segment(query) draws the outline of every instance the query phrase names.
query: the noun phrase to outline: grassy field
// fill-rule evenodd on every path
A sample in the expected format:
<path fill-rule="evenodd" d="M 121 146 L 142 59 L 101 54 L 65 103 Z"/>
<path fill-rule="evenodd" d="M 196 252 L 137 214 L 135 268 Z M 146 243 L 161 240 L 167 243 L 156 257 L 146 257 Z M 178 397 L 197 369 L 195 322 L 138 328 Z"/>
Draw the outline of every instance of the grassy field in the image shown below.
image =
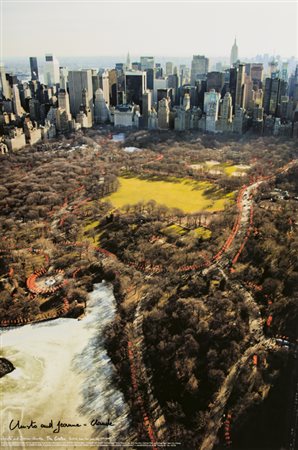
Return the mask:
<path fill-rule="evenodd" d="M 173 237 L 177 237 L 182 236 L 187 233 L 187 230 L 186 230 L 180 226 L 175 224 L 174 224 L 160 230 L 160 232 L 167 236 Z"/>
<path fill-rule="evenodd" d="M 211 238 L 212 234 L 211 230 L 208 229 L 203 227 L 199 227 L 192 231 L 196 237 L 203 239 L 201 240 L 207 240 Z"/>
<path fill-rule="evenodd" d="M 92 244 L 98 246 L 100 245 L 100 237 L 102 233 L 102 231 L 98 231 L 97 234 L 95 228 L 99 226 L 99 221 L 95 221 L 90 223 L 89 223 L 82 228 L 82 232 L 80 236 L 81 241 L 82 240 L 86 239 Z"/>
<path fill-rule="evenodd" d="M 187 213 L 199 211 L 215 211 L 222 210 L 226 202 L 231 200 L 231 194 L 220 196 L 218 192 L 214 195 L 208 196 L 204 192 L 213 186 L 207 182 L 198 182 L 186 179 L 181 179 L 177 182 L 163 181 L 155 181 L 143 180 L 136 178 L 127 178 L 119 177 L 120 187 L 117 191 L 104 199 L 112 203 L 115 208 L 120 208 L 128 204 L 133 205 L 139 202 L 147 202 L 154 199 L 158 204 L 163 204 L 169 207 L 176 207 Z"/>
<path fill-rule="evenodd" d="M 218 171 L 227 176 L 232 176 L 235 174 L 245 174 L 250 167 L 248 166 L 236 165 L 232 165 L 229 163 L 220 163 L 216 161 L 207 161 L 203 163 L 199 163 L 191 165 L 194 169 L 199 168 L 197 169 L 202 169 L 208 172 L 217 171 Z"/>
<path fill-rule="evenodd" d="M 211 238 L 212 234 L 211 230 L 207 228 L 203 227 L 199 227 L 193 230 L 189 231 L 185 228 L 176 224 L 173 224 L 161 229 L 160 232 L 166 236 L 176 238 L 183 236 L 189 233 L 196 238 L 202 239 L 203 240 L 207 240 Z"/>
<path fill-rule="evenodd" d="M 87 232 L 93 229 L 99 225 L 99 221 L 95 221 L 91 223 L 90 223 L 84 227 L 84 231 Z"/>
<path fill-rule="evenodd" d="M 249 166 L 237 165 L 230 165 L 226 163 L 222 164 L 220 166 L 224 171 L 227 176 L 231 176 L 234 174 L 245 174 L 249 168 Z M 215 167 L 217 167 L 216 165 Z"/>
<path fill-rule="evenodd" d="M 232 176 L 236 171 L 237 173 L 237 166 L 233 165 L 230 166 L 226 165 L 224 166 L 223 167 L 224 171 L 227 176 Z"/>

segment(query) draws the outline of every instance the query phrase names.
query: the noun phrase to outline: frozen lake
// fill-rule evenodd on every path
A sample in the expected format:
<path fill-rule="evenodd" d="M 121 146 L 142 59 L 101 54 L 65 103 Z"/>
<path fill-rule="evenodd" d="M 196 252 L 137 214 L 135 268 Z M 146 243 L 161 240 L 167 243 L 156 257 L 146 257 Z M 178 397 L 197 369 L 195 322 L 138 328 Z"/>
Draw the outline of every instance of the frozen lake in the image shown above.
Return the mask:
<path fill-rule="evenodd" d="M 119 134 L 114 134 L 112 137 L 112 141 L 117 142 L 124 142 L 125 138 L 125 134 L 123 133 L 117 133 Z"/>
<path fill-rule="evenodd" d="M 136 147 L 125 147 L 124 150 L 125 152 L 130 153 L 141 151 L 142 150 Z"/>
<path fill-rule="evenodd" d="M 129 427 L 128 410 L 121 392 L 116 389 L 112 383 L 114 367 L 104 347 L 103 330 L 113 319 L 115 314 L 115 301 L 111 287 L 104 282 L 94 285 L 94 291 L 90 293 L 86 315 L 80 320 L 63 318 L 48 322 L 1 330 L 1 355 L 12 362 L 16 370 L 0 379 L 1 425 L 2 446 L 7 449 L 13 446 L 7 438 L 34 440 L 38 438 L 48 446 L 52 439 L 58 440 L 54 446 L 71 449 L 80 447 L 77 441 L 84 441 L 84 448 L 99 448 L 99 443 L 88 446 L 89 439 L 98 439 L 106 443 L 124 440 Z M 31 420 L 35 421 L 37 428 L 9 430 L 16 426 L 18 419 L 20 425 L 30 426 Z M 58 420 L 62 423 L 81 426 L 59 427 Z M 94 424 L 96 420 L 106 424 Z M 113 425 L 107 425 L 108 419 Z"/>

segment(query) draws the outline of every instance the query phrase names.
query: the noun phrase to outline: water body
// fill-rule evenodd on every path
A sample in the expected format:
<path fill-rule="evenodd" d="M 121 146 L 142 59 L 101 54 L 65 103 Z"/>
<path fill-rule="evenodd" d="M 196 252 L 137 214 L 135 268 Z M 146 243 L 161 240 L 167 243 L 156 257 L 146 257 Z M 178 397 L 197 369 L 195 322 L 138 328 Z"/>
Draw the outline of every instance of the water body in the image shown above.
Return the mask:
<path fill-rule="evenodd" d="M 125 134 L 123 133 L 117 133 L 119 134 L 114 134 L 112 137 L 112 141 L 117 142 L 124 142 L 125 138 Z"/>
<path fill-rule="evenodd" d="M 141 151 L 142 150 L 136 147 L 125 147 L 124 150 L 125 152 L 130 153 Z"/>
<path fill-rule="evenodd" d="M 90 294 L 86 314 L 81 320 L 63 318 L 38 324 L 27 325 L 19 328 L 1 329 L 1 355 L 13 363 L 16 370 L 0 379 L 1 429 L 2 446 L 7 449 L 13 445 L 9 439 L 39 440 L 44 444 L 69 449 L 80 448 L 79 441 L 84 441 L 84 448 L 103 448 L 97 441 L 108 442 L 124 441 L 129 428 L 128 409 L 121 392 L 116 389 L 112 383 L 114 367 L 104 347 L 103 329 L 114 319 L 116 308 L 112 288 L 104 282 L 94 285 L 94 291 Z M 37 428 L 8 430 L 12 419 L 12 427 L 17 424 L 18 419 L 22 425 L 30 425 L 31 420 L 36 421 Z M 59 432 L 54 433 L 59 421 L 66 424 L 79 424 L 81 427 L 61 427 Z M 113 426 L 97 423 L 109 421 L 113 423 Z M 97 440 L 89 447 L 90 439 Z M 49 426 L 49 428 L 41 427 L 41 424 Z"/>

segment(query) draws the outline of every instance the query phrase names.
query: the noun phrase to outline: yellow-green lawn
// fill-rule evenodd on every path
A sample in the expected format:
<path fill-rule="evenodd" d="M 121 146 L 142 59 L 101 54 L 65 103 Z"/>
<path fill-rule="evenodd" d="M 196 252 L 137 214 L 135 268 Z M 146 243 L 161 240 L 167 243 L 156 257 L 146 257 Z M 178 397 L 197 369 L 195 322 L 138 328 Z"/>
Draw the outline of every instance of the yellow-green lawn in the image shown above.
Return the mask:
<path fill-rule="evenodd" d="M 99 246 L 100 244 L 100 236 L 101 236 L 103 232 L 101 231 L 97 231 L 99 232 L 95 233 L 95 228 L 99 226 L 99 221 L 96 221 L 89 223 L 82 228 L 82 233 L 80 237 L 83 241 L 83 239 L 88 240 L 91 244 Z"/>
<path fill-rule="evenodd" d="M 175 224 L 173 224 L 160 230 L 164 235 L 174 237 L 182 236 L 187 233 L 187 230 L 186 230 L 180 226 Z"/>
<path fill-rule="evenodd" d="M 208 229 L 204 227 L 199 227 L 192 231 L 196 237 L 203 239 L 201 240 L 207 240 L 211 238 L 212 234 L 211 230 Z"/>
<path fill-rule="evenodd" d="M 87 232 L 93 229 L 99 225 L 99 221 L 95 221 L 91 223 L 90 223 L 84 227 L 84 231 Z"/>
<path fill-rule="evenodd" d="M 245 172 L 251 167 L 247 166 L 239 165 L 234 165 L 227 162 L 223 163 L 220 163 L 216 161 L 206 161 L 203 163 L 197 163 L 198 166 L 207 170 L 207 172 L 214 171 L 218 171 L 228 176 L 231 176 L 236 173 L 240 174 Z M 190 167 L 196 166 L 196 164 L 194 164 Z"/>
<path fill-rule="evenodd" d="M 104 198 L 104 200 L 110 201 L 115 208 L 120 208 L 128 204 L 133 205 L 142 202 L 146 203 L 150 200 L 154 200 L 159 204 L 163 204 L 170 208 L 176 207 L 187 213 L 205 210 L 208 211 L 215 211 L 222 210 L 226 202 L 231 200 L 231 193 L 229 194 L 220 196 L 218 190 L 214 198 L 208 197 L 203 193 L 213 185 L 207 182 L 199 182 L 186 179 L 180 179 L 179 182 L 142 180 L 138 178 L 129 178 L 119 177 L 120 187 L 118 191 Z"/>

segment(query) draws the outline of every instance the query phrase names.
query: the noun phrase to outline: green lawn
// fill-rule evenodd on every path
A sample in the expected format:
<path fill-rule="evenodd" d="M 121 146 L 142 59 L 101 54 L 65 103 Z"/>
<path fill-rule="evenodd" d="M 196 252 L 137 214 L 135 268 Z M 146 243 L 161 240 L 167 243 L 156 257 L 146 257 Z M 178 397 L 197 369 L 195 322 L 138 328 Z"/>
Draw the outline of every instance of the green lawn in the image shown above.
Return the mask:
<path fill-rule="evenodd" d="M 83 227 L 83 234 L 81 235 L 81 239 L 86 239 L 92 244 L 98 246 L 100 245 L 100 236 L 101 236 L 103 232 L 101 231 L 95 232 L 95 228 L 98 227 L 99 223 L 99 221 L 95 221 L 93 222 L 88 224 Z"/>
<path fill-rule="evenodd" d="M 186 230 L 180 226 L 175 224 L 174 224 L 160 230 L 164 235 L 172 237 L 177 237 L 182 236 L 187 233 L 187 230 Z"/>
<path fill-rule="evenodd" d="M 205 190 L 211 188 L 213 184 L 206 182 L 198 182 L 187 179 L 175 179 L 176 182 L 164 181 L 156 181 L 144 180 L 136 178 L 129 178 L 119 177 L 120 187 L 118 191 L 104 198 L 115 206 L 113 207 L 120 208 L 128 204 L 133 205 L 142 202 L 146 203 L 150 200 L 155 200 L 157 203 L 166 205 L 168 207 L 176 207 L 187 213 L 205 210 L 208 211 L 215 211 L 222 210 L 226 201 L 232 201 L 229 198 L 230 194 L 220 197 L 217 192 L 213 198 L 204 194 Z"/>
<path fill-rule="evenodd" d="M 245 173 L 249 168 L 249 166 L 235 165 L 232 164 L 228 162 L 224 162 L 220 163 L 216 161 L 207 161 L 203 163 L 198 162 L 197 165 L 201 166 L 202 170 L 204 167 L 207 172 L 218 171 L 228 176 L 232 176 L 235 172 L 241 173 Z"/>
<path fill-rule="evenodd" d="M 230 165 L 232 166 L 225 165 L 224 167 L 224 171 L 227 176 L 233 176 L 231 175 L 235 172 L 237 172 L 237 167 L 234 165 Z"/>
<path fill-rule="evenodd" d="M 207 240 L 211 238 L 212 234 L 211 230 L 208 229 L 204 227 L 199 227 L 192 231 L 196 237 L 203 239 L 201 240 Z"/>
<path fill-rule="evenodd" d="M 91 223 L 90 223 L 84 227 L 84 231 L 87 232 L 93 229 L 99 225 L 99 221 L 95 221 Z"/>

